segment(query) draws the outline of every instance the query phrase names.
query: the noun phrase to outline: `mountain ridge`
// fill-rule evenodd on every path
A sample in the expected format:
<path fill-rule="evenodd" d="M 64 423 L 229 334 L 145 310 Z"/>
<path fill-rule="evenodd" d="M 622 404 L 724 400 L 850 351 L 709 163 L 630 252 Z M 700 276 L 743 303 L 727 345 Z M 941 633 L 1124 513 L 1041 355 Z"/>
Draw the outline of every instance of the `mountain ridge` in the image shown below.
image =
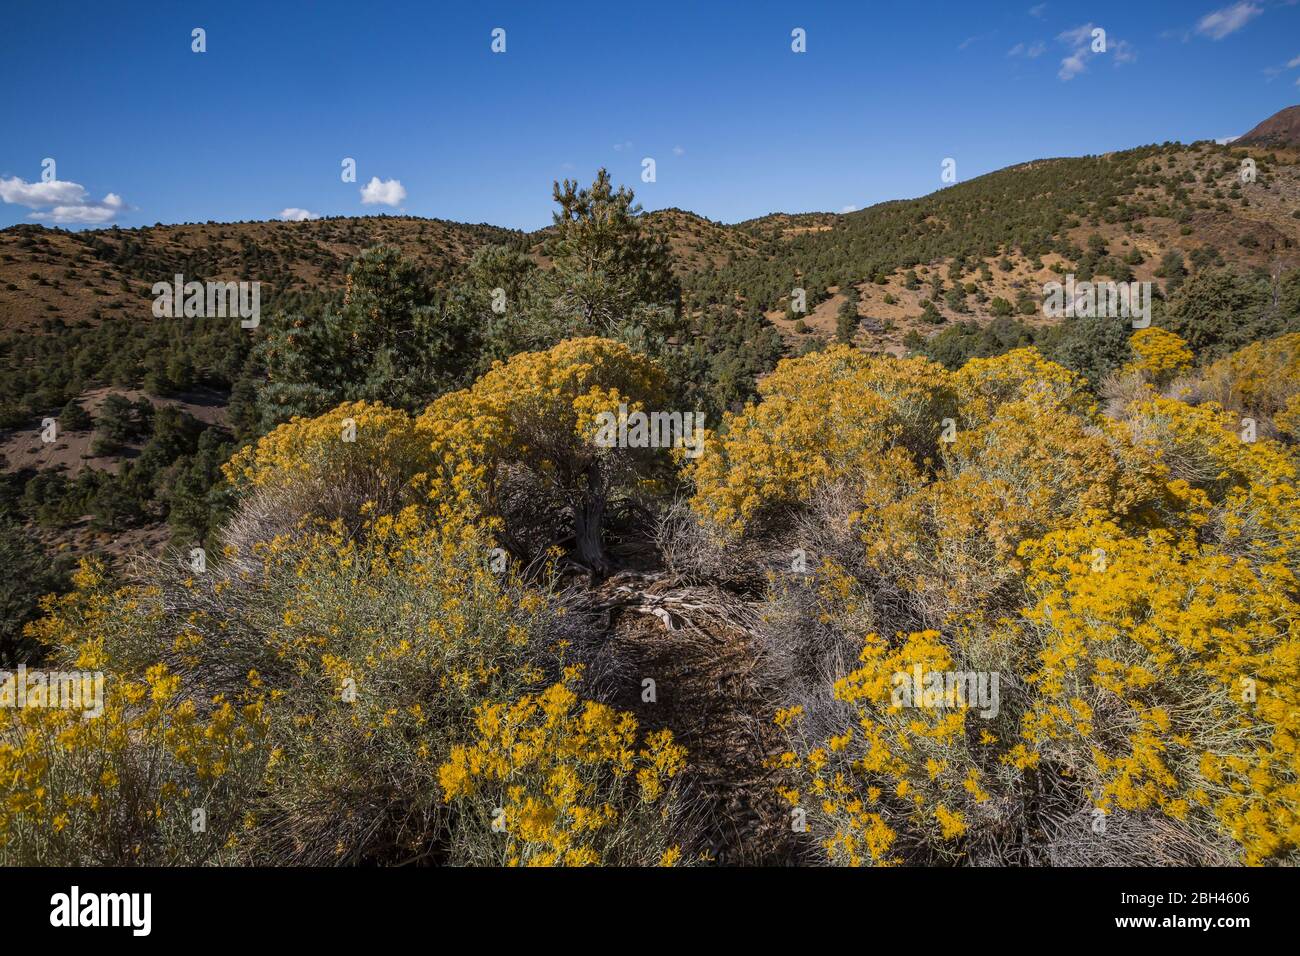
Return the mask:
<path fill-rule="evenodd" d="M 908 269 L 943 269 L 960 257 L 966 274 L 986 273 L 991 262 L 1010 262 L 1021 288 L 998 288 L 997 297 L 1032 295 L 1025 283 L 1045 280 L 1054 253 L 1066 259 L 1095 235 L 1156 260 L 1172 250 L 1228 258 L 1245 268 L 1295 264 L 1300 238 L 1300 150 L 1239 141 L 1223 145 L 1207 141 L 1143 146 L 1099 155 L 1029 159 L 912 199 L 891 199 L 853 212 L 772 213 L 730 224 L 675 206 L 641 213 L 646 225 L 665 239 L 690 312 L 719 307 L 764 314 L 789 338 L 798 338 L 789 298 L 794 287 L 805 288 L 811 312 L 804 326 L 828 335 L 846 284 L 868 294 L 860 316 L 880 323 L 906 318 L 896 305 L 918 312 L 925 297 L 903 295 Z M 137 314 L 150 303 L 152 283 L 175 276 L 228 281 L 257 277 L 263 284 L 263 308 L 295 308 L 304 297 L 340 294 L 348 264 L 366 246 L 392 243 L 433 275 L 455 273 L 482 246 L 505 244 L 547 265 L 545 243 L 554 227 L 528 231 L 424 217 L 375 215 L 326 217 L 298 222 L 270 220 L 102 228 L 77 232 L 24 223 L 0 230 L 0 329 L 40 334 Z M 1300 105 L 1275 113 L 1247 134 L 1269 137 L 1300 123 Z M 1241 184 L 1237 165 L 1249 154 L 1260 164 L 1257 182 Z M 991 296 L 975 301 L 971 317 L 988 320 Z M 897 352 L 903 332 L 879 345 Z M 1138 276 L 1149 280 L 1151 268 L 1137 267 Z"/>
<path fill-rule="evenodd" d="M 1300 104 L 1283 109 L 1260 123 L 1234 142 L 1234 145 L 1249 145 L 1300 148 Z"/>

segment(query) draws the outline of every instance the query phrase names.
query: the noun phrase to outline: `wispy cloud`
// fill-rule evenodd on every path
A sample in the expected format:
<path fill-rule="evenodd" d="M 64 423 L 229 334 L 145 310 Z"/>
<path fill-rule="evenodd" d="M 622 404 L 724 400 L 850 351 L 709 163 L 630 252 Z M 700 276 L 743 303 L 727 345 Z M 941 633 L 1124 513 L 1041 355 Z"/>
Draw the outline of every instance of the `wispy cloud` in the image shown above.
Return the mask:
<path fill-rule="evenodd" d="M 1086 62 L 1088 54 L 1084 52 L 1076 52 L 1062 59 L 1058 73 L 1058 77 L 1063 81 L 1068 81 L 1086 70 Z"/>
<path fill-rule="evenodd" d="M 0 179 L 0 198 L 6 203 L 21 205 L 37 211 L 30 213 L 27 218 L 59 224 L 100 224 L 110 221 L 128 208 L 119 195 L 110 192 L 100 201 L 91 200 L 84 186 L 74 182 L 54 180 L 29 183 L 17 177 Z"/>
<path fill-rule="evenodd" d="M 1269 83 L 1278 76 L 1284 73 L 1288 70 L 1300 67 L 1300 56 L 1296 56 L 1283 65 L 1273 65 L 1263 68 L 1262 72 L 1270 78 Z"/>
<path fill-rule="evenodd" d="M 1088 69 L 1088 65 L 1093 57 L 1104 54 L 1111 57 L 1116 67 L 1137 61 L 1136 51 L 1128 41 L 1113 39 L 1107 35 L 1103 53 L 1095 51 L 1093 32 L 1098 29 L 1092 22 L 1059 33 L 1057 41 L 1071 50 L 1061 61 L 1057 77 L 1064 82 L 1068 82 Z"/>
<path fill-rule="evenodd" d="M 1113 43 L 1109 49 L 1109 53 L 1114 59 L 1116 66 L 1123 64 L 1136 62 L 1137 58 L 1136 52 L 1132 46 L 1127 41 L 1121 40 Z"/>
<path fill-rule="evenodd" d="M 1029 8 L 1028 13 L 1031 17 L 1041 19 L 1045 13 L 1048 5 L 1045 3 L 1041 3 Z"/>
<path fill-rule="evenodd" d="M 987 38 L 995 35 L 996 31 L 988 33 L 970 36 L 963 40 L 957 47 L 958 50 L 964 50 L 976 43 Z"/>
<path fill-rule="evenodd" d="M 1061 33 L 1056 37 L 1060 43 L 1072 48 L 1072 52 L 1061 60 L 1058 76 L 1062 81 L 1068 81 L 1086 70 L 1088 60 L 1093 54 L 1091 47 L 1091 34 L 1094 26 L 1091 22 Z"/>
<path fill-rule="evenodd" d="M 1221 40 L 1238 31 L 1264 12 L 1263 8 L 1247 0 L 1242 1 L 1207 14 L 1200 19 L 1195 28 L 1197 33 L 1215 40 Z"/>
<path fill-rule="evenodd" d="M 407 198 L 407 192 L 398 179 L 393 179 L 382 181 L 377 177 L 372 177 L 369 183 L 361 188 L 361 202 L 366 205 L 386 205 L 392 207 L 398 207 Z"/>
<path fill-rule="evenodd" d="M 1040 39 L 1028 44 L 1024 43 L 1018 43 L 1007 52 L 1007 57 L 1023 57 L 1032 59 L 1037 58 L 1047 51 L 1047 44 Z"/>
<path fill-rule="evenodd" d="M 1058 40 L 1070 46 L 1086 45 L 1090 43 L 1092 32 L 1096 28 L 1094 24 L 1091 22 L 1062 32 L 1058 35 Z"/>

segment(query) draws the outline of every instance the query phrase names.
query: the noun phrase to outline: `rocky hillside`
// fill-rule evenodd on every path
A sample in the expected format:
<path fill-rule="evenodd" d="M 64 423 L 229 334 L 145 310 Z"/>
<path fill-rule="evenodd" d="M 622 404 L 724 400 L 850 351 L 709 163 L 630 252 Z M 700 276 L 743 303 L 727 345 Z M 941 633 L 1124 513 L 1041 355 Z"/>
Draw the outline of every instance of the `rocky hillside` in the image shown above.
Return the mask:
<path fill-rule="evenodd" d="M 521 242 L 523 233 L 497 227 L 398 216 L 373 216 L 292 222 L 277 221 L 159 225 L 137 229 L 115 228 L 74 232 L 28 224 L 0 230 L 0 330 L 47 331 L 53 318 L 69 325 L 100 321 L 107 316 L 150 316 L 151 286 L 178 273 L 202 280 L 257 279 L 263 283 L 263 304 L 287 293 L 313 293 L 323 289 L 341 289 L 348 264 L 362 249 L 381 243 L 397 245 L 433 273 L 458 266 L 486 243 L 508 244 Z"/>
<path fill-rule="evenodd" d="M 1236 145 L 1300 149 L 1300 105 L 1285 108 L 1255 127 L 1236 141 Z"/>
<path fill-rule="evenodd" d="M 792 337 L 796 316 L 787 312 L 791 288 L 805 288 L 810 310 L 803 327 L 829 335 L 847 284 L 859 288 L 864 343 L 897 351 L 927 297 L 908 287 L 907 271 L 949 273 L 959 259 L 961 283 L 980 287 L 963 318 L 988 320 L 995 300 L 1037 295 L 1055 265 L 1077 262 L 1087 243 L 1101 237 L 1111 258 L 1139 258 L 1133 277 L 1150 280 L 1167 251 L 1215 257 L 1247 267 L 1295 264 L 1300 243 L 1300 110 L 1299 106 L 1284 109 L 1229 146 L 1164 144 L 1094 157 L 1036 160 L 963 182 L 920 199 L 886 203 L 851 213 L 774 214 L 728 226 L 677 208 L 646 213 L 647 224 L 665 237 L 692 310 L 720 304 L 763 313 Z M 32 334 L 116 316 L 148 318 L 151 284 L 179 272 L 202 279 L 260 278 L 264 303 L 340 291 L 348 263 L 366 246 L 388 242 L 436 273 L 454 270 L 486 243 L 525 249 L 544 266 L 547 229 L 530 234 L 494 227 L 406 217 L 379 216 L 295 222 L 208 223 L 70 232 L 29 225 L 0 230 L 0 328 Z M 1241 182 L 1241 161 L 1249 156 L 1257 162 L 1256 182 Z"/>

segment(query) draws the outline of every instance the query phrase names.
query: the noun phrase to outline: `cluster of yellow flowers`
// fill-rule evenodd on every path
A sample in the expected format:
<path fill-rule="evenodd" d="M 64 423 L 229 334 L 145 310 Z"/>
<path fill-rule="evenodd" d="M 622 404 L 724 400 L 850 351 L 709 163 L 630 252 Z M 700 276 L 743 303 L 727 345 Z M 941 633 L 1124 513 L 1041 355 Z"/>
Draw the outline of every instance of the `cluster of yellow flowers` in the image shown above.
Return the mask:
<path fill-rule="evenodd" d="M 937 842 L 950 841 L 966 832 L 970 819 L 981 817 L 980 806 L 990 798 L 981 785 L 983 774 L 978 761 L 963 746 L 969 704 L 953 698 L 950 707 L 912 708 L 910 700 L 899 698 L 895 675 L 949 671 L 954 661 L 936 631 L 910 633 L 901 643 L 891 645 L 874 634 L 868 635 L 857 668 L 833 684 L 833 699 L 854 716 L 825 741 L 813 741 L 802 753 L 787 750 L 775 762 L 791 772 L 798 784 L 781 789 L 790 806 L 820 821 L 814 829 L 823 835 L 822 843 L 831 861 L 848 865 L 893 865 L 904 861 L 894 853 L 899 831 L 889 822 L 901 809 Z M 777 723 L 793 735 L 802 714 L 789 709 L 778 712 Z M 940 853 L 952 857 L 946 846 Z"/>
<path fill-rule="evenodd" d="M 181 677 L 159 662 L 136 676 L 104 675 L 102 713 L 55 706 L 0 707 L 0 779 L 5 782 L 0 804 L 0 861 L 151 864 L 194 863 L 228 857 L 224 835 L 242 822 L 239 807 L 264 765 L 264 748 L 269 722 L 266 697 L 252 686 L 236 700 L 220 694 L 201 701 L 183 695 Z M 66 665 L 93 674 L 107 669 L 104 634 L 115 626 L 117 613 L 136 614 L 153 596 L 132 589 L 115 596 L 105 590 L 102 567 L 88 563 L 78 572 L 75 591 L 49 604 L 50 615 L 33 625 L 34 636 L 59 644 Z"/>
<path fill-rule="evenodd" d="M 1125 367 L 1125 371 L 1135 372 L 1156 384 L 1165 384 L 1178 375 L 1186 373 L 1191 369 L 1194 358 L 1192 351 L 1180 337 L 1166 330 L 1154 326 L 1135 331 L 1130 340 L 1130 347 L 1134 359 Z"/>
<path fill-rule="evenodd" d="M 647 735 L 642 749 L 637 749 L 638 726 L 635 716 L 592 701 L 582 701 L 570 687 L 578 673 L 571 669 L 564 681 L 510 703 L 484 703 L 474 715 L 475 739 L 470 744 L 455 746 L 438 774 L 445 797 L 462 810 L 460 827 L 475 831 L 482 856 L 479 862 L 533 866 L 572 865 L 678 859 L 682 850 L 670 840 L 675 778 L 684 767 L 686 755 L 667 729 Z M 657 839 L 662 845 L 639 845 Z"/>
<path fill-rule="evenodd" d="M 821 628 L 840 629 L 862 649 L 856 666 L 802 706 L 777 713 L 791 746 L 775 762 L 789 774 L 782 792 L 833 862 L 861 865 L 997 857 L 998 847 L 1020 828 L 1040 825 L 1023 817 L 1027 805 L 1052 816 L 1053 825 L 1092 813 L 1159 814 L 1211 859 L 1231 852 L 1247 863 L 1295 859 L 1300 850 L 1300 708 L 1300 506 L 1295 449 L 1241 430 L 1238 418 L 1212 403 L 1194 405 L 1145 391 L 1112 418 L 1101 416 L 1082 379 L 1028 348 L 970 362 L 956 372 L 835 349 L 784 364 L 758 402 L 724 421 L 715 458 L 694 468 L 696 511 L 724 537 L 798 534 L 818 496 L 851 494 L 860 548 L 816 555 L 817 573 L 775 584 L 772 601 L 805 591 Z M 1176 335 L 1152 328 L 1133 335 L 1134 368 L 1155 386 L 1189 370 L 1191 353 Z M 898 689 L 953 675 L 999 688 L 994 707 L 961 695 L 919 702 Z M 1261 401 L 1262 385 L 1235 374 L 1242 409 Z M 881 395 L 891 367 L 920 393 Z M 1294 363 L 1295 342 L 1251 347 Z M 931 420 L 906 420 L 920 408 Z"/>
<path fill-rule="evenodd" d="M 1277 431 L 1293 440 L 1300 439 L 1300 333 L 1291 333 L 1252 343 L 1210 365 L 1201 376 L 1200 390 L 1209 398 L 1226 408 L 1258 418 L 1261 423 L 1270 422 Z"/>
<path fill-rule="evenodd" d="M 660 367 L 623 344 L 598 337 L 565 340 L 547 351 L 516 354 L 505 362 L 498 362 L 471 387 L 440 397 L 416 420 L 423 433 L 430 437 L 433 459 L 446 467 L 472 466 L 481 483 L 480 492 L 492 498 L 498 463 L 524 462 L 560 484 L 582 474 L 599 453 L 592 441 L 599 412 L 617 412 L 622 401 L 632 409 L 660 404 L 666 393 L 666 379 Z"/>
<path fill-rule="evenodd" d="M 810 504 L 828 481 L 851 482 L 856 492 L 884 501 L 907 493 L 921 481 L 920 467 L 912 462 L 921 448 L 935 448 L 946 409 L 952 405 L 951 393 L 935 385 L 934 366 L 922 359 L 903 360 L 875 359 L 843 345 L 796 360 L 785 360 L 758 385 L 761 399 L 725 421 L 722 438 L 688 471 L 696 485 L 695 509 L 719 524 L 738 531 L 762 511 Z"/>
<path fill-rule="evenodd" d="M 1023 545 L 1029 603 L 1018 622 L 1007 625 L 1006 640 L 1037 648 L 1036 660 L 1024 679 L 1033 692 L 1021 719 L 1021 736 L 1035 757 L 1071 773 L 1104 811 L 1157 809 L 1175 820 L 1207 825 L 1210 813 L 1240 845 L 1247 863 L 1288 856 L 1300 846 L 1300 785 L 1296 777 L 1300 723 L 1300 635 L 1295 634 L 1294 578 L 1287 588 L 1262 564 L 1200 544 L 1196 530 L 1130 532 L 1099 517 Z"/>
<path fill-rule="evenodd" d="M 406 412 L 363 401 L 343 404 L 324 415 L 312 419 L 296 418 L 236 453 L 224 467 L 226 477 L 241 488 L 283 485 L 308 479 L 340 481 L 357 472 L 384 477 L 394 489 L 400 488 L 430 466 L 429 439 Z"/>

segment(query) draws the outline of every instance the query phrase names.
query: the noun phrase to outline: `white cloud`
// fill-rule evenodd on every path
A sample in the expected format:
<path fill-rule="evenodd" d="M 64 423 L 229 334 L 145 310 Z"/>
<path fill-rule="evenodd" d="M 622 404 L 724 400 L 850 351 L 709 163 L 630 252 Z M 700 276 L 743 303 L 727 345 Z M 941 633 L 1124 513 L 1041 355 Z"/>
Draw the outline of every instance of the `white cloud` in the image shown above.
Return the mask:
<path fill-rule="evenodd" d="M 1247 0 L 1242 1 L 1205 15 L 1197 24 L 1196 32 L 1209 37 L 1214 40 L 1220 40 L 1238 31 L 1253 19 L 1263 13 L 1263 8 Z"/>
<path fill-rule="evenodd" d="M 1088 51 L 1077 51 L 1067 57 L 1062 59 L 1058 73 L 1058 77 L 1063 81 L 1068 81 L 1086 70 L 1086 62 L 1088 55 Z"/>
<path fill-rule="evenodd" d="M 1089 23 L 1058 34 L 1057 41 L 1072 49 L 1072 52 L 1061 60 L 1058 76 L 1063 82 L 1068 81 L 1087 70 L 1090 59 L 1100 54 L 1093 51 L 1093 32 L 1096 28 L 1094 24 Z M 1107 36 L 1105 54 L 1112 58 L 1115 66 L 1136 62 L 1137 53 L 1127 41 L 1113 39 Z"/>
<path fill-rule="evenodd" d="M 86 198 L 86 190 L 80 185 L 73 182 L 53 180 L 28 183 L 17 177 L 9 179 L 0 179 L 0 197 L 7 203 L 20 204 L 34 209 L 60 203 L 79 203 Z"/>
<path fill-rule="evenodd" d="M 298 222 L 319 219 L 319 214 L 305 209 L 294 207 L 289 207 L 282 210 L 279 215 L 279 220 Z"/>
<path fill-rule="evenodd" d="M 614 144 L 613 147 L 614 151 L 619 152 L 632 149 L 632 141 L 623 141 L 623 142 Z"/>
<path fill-rule="evenodd" d="M 1041 3 L 1029 8 L 1028 13 L 1031 16 L 1037 18 L 1042 18 L 1047 8 L 1047 3 Z"/>
<path fill-rule="evenodd" d="M 675 156 L 681 156 L 685 154 L 686 150 L 682 146 L 678 145 L 673 147 L 672 151 Z"/>
<path fill-rule="evenodd" d="M 1096 28 L 1094 24 L 1090 22 L 1080 26 L 1064 31 L 1058 35 L 1058 40 L 1069 46 L 1085 45 L 1090 43 L 1092 31 Z"/>
<path fill-rule="evenodd" d="M 1287 69 L 1294 68 L 1300 66 L 1300 54 L 1287 63 Z"/>
<path fill-rule="evenodd" d="M 841 213 L 845 214 L 857 211 L 858 206 L 854 205 L 847 205 L 841 208 Z"/>
<path fill-rule="evenodd" d="M 407 193 L 399 180 L 393 179 L 382 181 L 377 177 L 372 177 L 371 181 L 360 189 L 362 203 L 368 205 L 379 204 L 396 207 L 406 199 Z"/>
<path fill-rule="evenodd" d="M 117 194 L 108 193 L 103 200 L 72 205 L 58 205 L 47 213 L 33 213 L 30 218 L 39 219 L 47 219 L 57 224 L 100 224 L 110 221 L 128 207 Z"/>
<path fill-rule="evenodd" d="M 1216 144 L 1223 146 L 1231 144 L 1240 138 L 1240 136 L 1232 136 L 1228 137 L 1224 137 L 1215 139 Z"/>
<path fill-rule="evenodd" d="M 31 213 L 28 218 L 49 221 L 55 224 L 101 224 L 109 221 L 128 208 L 120 196 L 110 192 L 100 201 L 90 199 L 85 188 L 78 183 L 56 180 L 28 183 L 17 177 L 0 179 L 0 198 L 5 202 L 24 206 L 38 211 Z"/>

